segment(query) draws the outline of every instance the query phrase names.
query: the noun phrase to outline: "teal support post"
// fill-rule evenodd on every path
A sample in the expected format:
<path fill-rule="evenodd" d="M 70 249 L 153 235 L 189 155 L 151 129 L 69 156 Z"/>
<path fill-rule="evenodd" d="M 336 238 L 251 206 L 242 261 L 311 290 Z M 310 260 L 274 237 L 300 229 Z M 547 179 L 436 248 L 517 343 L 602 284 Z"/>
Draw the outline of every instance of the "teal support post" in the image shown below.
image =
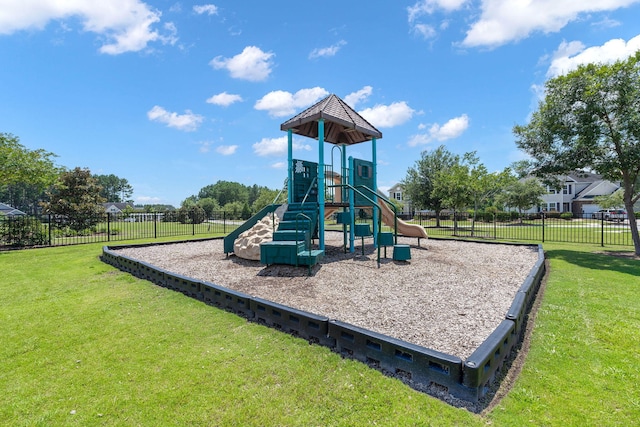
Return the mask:
<path fill-rule="evenodd" d="M 375 204 L 379 203 L 378 202 L 377 192 L 378 188 L 377 181 L 377 150 L 376 146 L 377 142 L 376 138 L 372 138 L 372 158 L 373 180 L 373 186 L 372 190 L 374 193 L 372 198 Z M 373 209 L 373 233 L 374 247 L 378 247 L 378 234 L 381 230 L 378 229 L 379 223 L 379 216 L 380 214 L 379 209 Z"/>
<path fill-rule="evenodd" d="M 351 188 L 348 192 L 349 194 L 349 208 L 350 216 L 349 214 L 350 222 L 350 244 L 349 249 L 351 253 L 355 252 L 355 244 L 354 246 L 355 236 L 354 230 L 355 222 L 355 196 L 354 192 Z M 354 164 L 353 157 L 349 157 L 349 179 L 348 177 L 349 184 L 353 189 L 354 183 Z"/>
<path fill-rule="evenodd" d="M 288 197 L 287 199 L 289 204 L 293 203 L 293 166 L 292 162 L 293 160 L 293 149 L 292 136 L 293 134 L 292 129 L 288 129 L 287 133 L 288 141 L 288 181 L 287 185 Z"/>
<path fill-rule="evenodd" d="M 324 234 L 325 226 L 325 188 L 324 143 L 324 119 L 318 119 L 318 132 L 319 154 L 318 188 L 319 218 L 318 217 L 319 225 L 319 250 L 325 250 L 325 238 Z"/>
<path fill-rule="evenodd" d="M 341 147 L 341 184 L 347 184 L 347 176 L 348 174 L 346 152 L 347 147 L 344 143 Z M 346 220 L 343 224 L 343 246 L 346 254 L 347 243 L 348 243 L 347 227 Z M 341 192 L 341 199 L 342 203 L 347 202 L 347 189 L 344 187 L 340 187 L 339 191 Z M 347 208 L 343 208 L 343 212 L 346 211 Z"/>

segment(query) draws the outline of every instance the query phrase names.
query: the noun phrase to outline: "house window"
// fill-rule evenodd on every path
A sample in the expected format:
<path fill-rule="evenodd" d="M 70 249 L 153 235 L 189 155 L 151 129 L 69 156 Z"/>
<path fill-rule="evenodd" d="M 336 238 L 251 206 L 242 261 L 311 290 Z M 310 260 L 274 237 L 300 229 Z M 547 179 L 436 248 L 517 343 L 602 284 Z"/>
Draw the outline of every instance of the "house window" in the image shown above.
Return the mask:
<path fill-rule="evenodd" d="M 567 195 L 571 195 L 572 193 L 572 185 L 570 184 L 565 184 L 563 188 L 563 194 Z"/>
<path fill-rule="evenodd" d="M 552 187 L 548 186 L 547 187 L 547 193 L 550 194 L 556 194 L 558 193 L 556 189 Z"/>
<path fill-rule="evenodd" d="M 398 201 L 401 201 L 402 200 L 402 196 L 401 192 L 395 192 L 394 195 L 394 199 Z"/>

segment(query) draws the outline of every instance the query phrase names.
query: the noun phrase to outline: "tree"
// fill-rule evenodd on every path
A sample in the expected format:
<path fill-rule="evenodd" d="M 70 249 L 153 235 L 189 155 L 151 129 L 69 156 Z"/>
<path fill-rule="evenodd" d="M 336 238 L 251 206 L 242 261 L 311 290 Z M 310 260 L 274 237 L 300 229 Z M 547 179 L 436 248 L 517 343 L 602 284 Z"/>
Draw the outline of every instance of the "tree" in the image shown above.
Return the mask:
<path fill-rule="evenodd" d="M 94 178 L 102 188 L 100 195 L 109 202 L 129 202 L 133 193 L 133 187 L 128 183 L 127 179 L 120 178 L 113 174 L 107 175 L 93 175 Z"/>
<path fill-rule="evenodd" d="M 545 98 L 540 103 L 528 124 L 513 127 L 518 146 L 532 157 L 535 174 L 544 178 L 565 174 L 577 169 L 591 169 L 610 181 L 622 183 L 624 204 L 629 215 L 629 223 L 636 256 L 640 254 L 640 236 L 632 207 L 640 198 L 640 115 L 638 111 L 640 104 L 640 51 L 626 60 L 610 64 L 592 64 L 580 66 L 576 71 L 548 80 L 545 85 Z"/>
<path fill-rule="evenodd" d="M 204 187 L 200 190 L 197 199 L 208 198 L 212 198 L 218 201 L 219 206 L 224 206 L 229 203 L 233 202 L 248 203 L 249 201 L 249 188 L 237 182 L 219 181 L 215 184 Z"/>
<path fill-rule="evenodd" d="M 55 214 L 55 219 L 76 231 L 88 229 L 98 223 L 103 217 L 105 211 L 102 205 L 106 200 L 100 196 L 101 188 L 88 170 L 77 167 L 75 169 L 61 173 L 55 185 L 48 194 L 50 201 L 43 204 L 45 213 Z"/>
<path fill-rule="evenodd" d="M 440 199 L 443 206 L 459 212 L 474 204 L 475 196 L 480 190 L 481 180 L 483 176 L 487 174 L 485 166 L 480 163 L 474 151 L 469 153 L 465 153 L 462 159 L 458 156 L 453 156 L 454 164 L 447 168 L 437 172 L 433 180 L 433 194 Z M 457 218 L 454 214 L 454 234 L 457 234 Z"/>
<path fill-rule="evenodd" d="M 618 189 L 618 190 L 611 194 L 607 195 L 596 196 L 594 199 L 595 203 L 596 203 L 604 209 L 611 209 L 618 208 L 624 205 L 624 192 L 622 189 Z"/>
<path fill-rule="evenodd" d="M 211 198 L 205 198 L 198 200 L 197 205 L 201 207 L 204 211 L 207 218 L 212 218 L 214 217 L 213 213 L 218 210 L 220 210 L 220 207 L 216 200 Z"/>
<path fill-rule="evenodd" d="M 41 199 L 45 189 L 54 183 L 61 170 L 53 162 L 54 154 L 41 149 L 31 151 L 19 143 L 19 138 L 7 133 L 0 133 L 0 191 L 5 199 L 9 197 L 14 206 L 19 208 L 32 207 Z"/>
<path fill-rule="evenodd" d="M 273 203 L 275 199 L 279 192 L 275 190 L 271 190 L 263 186 L 260 191 L 258 198 L 254 202 L 251 207 L 253 212 L 256 213 L 265 207 Z M 282 193 L 279 199 L 286 199 L 286 193 Z M 281 203 L 281 200 L 277 200 L 276 203 Z"/>
<path fill-rule="evenodd" d="M 451 153 L 442 145 L 430 152 L 424 151 L 421 154 L 421 158 L 415 163 L 414 167 L 408 169 L 406 177 L 401 183 L 404 189 L 404 191 L 415 207 L 419 209 L 427 209 L 435 211 L 436 217 L 436 226 L 440 227 L 440 212 L 444 209 L 442 197 L 438 194 L 434 193 L 434 179 L 438 173 L 448 169 L 459 162 L 459 158 Z"/>
<path fill-rule="evenodd" d="M 532 177 L 515 181 L 505 188 L 498 197 L 498 201 L 508 207 L 517 208 L 520 214 L 520 221 L 522 224 L 522 215 L 523 211 L 535 206 L 539 205 L 543 202 L 541 196 L 546 192 L 546 188 L 542 185 L 538 179 Z"/>

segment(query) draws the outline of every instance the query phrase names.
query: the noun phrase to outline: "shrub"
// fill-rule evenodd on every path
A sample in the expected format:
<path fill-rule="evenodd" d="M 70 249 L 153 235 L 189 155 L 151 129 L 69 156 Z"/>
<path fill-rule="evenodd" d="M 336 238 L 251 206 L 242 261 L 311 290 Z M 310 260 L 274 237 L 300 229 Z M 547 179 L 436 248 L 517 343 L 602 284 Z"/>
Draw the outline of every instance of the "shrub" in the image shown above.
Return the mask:
<path fill-rule="evenodd" d="M 511 212 L 497 212 L 496 215 L 496 220 L 499 222 L 507 222 L 511 221 Z"/>
<path fill-rule="evenodd" d="M 546 218 L 551 219 L 557 219 L 561 218 L 561 213 L 557 211 L 550 211 L 545 213 Z"/>
<path fill-rule="evenodd" d="M 562 214 L 561 212 L 560 218 L 566 220 L 570 221 L 572 219 L 573 215 L 571 212 L 563 212 Z"/>

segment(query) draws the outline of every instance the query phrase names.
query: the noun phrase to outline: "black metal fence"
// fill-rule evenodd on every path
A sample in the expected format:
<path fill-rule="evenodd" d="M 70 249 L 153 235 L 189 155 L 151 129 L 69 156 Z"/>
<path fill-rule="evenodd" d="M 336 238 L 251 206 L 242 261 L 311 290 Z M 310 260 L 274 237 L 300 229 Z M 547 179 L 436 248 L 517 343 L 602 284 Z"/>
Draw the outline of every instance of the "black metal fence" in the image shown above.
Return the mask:
<path fill-rule="evenodd" d="M 162 213 L 105 214 L 89 218 L 70 218 L 51 215 L 8 217 L 0 216 L 0 248 L 42 246 L 54 246 L 192 235 L 190 236 L 227 235 L 245 221 L 232 219 L 222 210 L 206 218 L 193 218 L 188 215 L 179 216 L 174 212 Z M 418 213 L 410 222 L 422 225 L 430 236 L 474 238 L 515 241 L 585 243 L 601 245 L 633 245 L 628 218 L 606 218 L 591 214 L 578 217 L 561 217 L 557 213 L 526 215 L 521 218 L 515 213 L 484 214 L 474 217 L 466 213 L 442 214 L 437 219 L 434 214 Z M 328 221 L 328 229 L 332 229 L 332 222 Z"/>
<path fill-rule="evenodd" d="M 110 213 L 89 217 L 64 217 L 53 215 L 25 216 L 8 217 L 0 215 L 0 248 L 13 247 L 55 246 L 154 238 L 191 235 L 226 235 L 244 221 L 229 219 L 224 211 L 215 212 L 209 218 L 193 217 L 189 214 L 178 216 L 175 212 L 161 213 Z"/>
<path fill-rule="evenodd" d="M 434 214 L 419 213 L 415 216 L 412 222 L 422 225 L 430 236 L 444 236 L 467 237 L 521 241 L 546 242 L 559 242 L 606 245 L 633 245 L 629 221 L 626 215 L 612 218 L 605 218 L 598 214 L 572 215 L 562 215 L 556 212 L 520 216 L 516 213 L 478 214 L 474 221 L 473 214 L 466 213 L 442 214 L 437 219 Z"/>

